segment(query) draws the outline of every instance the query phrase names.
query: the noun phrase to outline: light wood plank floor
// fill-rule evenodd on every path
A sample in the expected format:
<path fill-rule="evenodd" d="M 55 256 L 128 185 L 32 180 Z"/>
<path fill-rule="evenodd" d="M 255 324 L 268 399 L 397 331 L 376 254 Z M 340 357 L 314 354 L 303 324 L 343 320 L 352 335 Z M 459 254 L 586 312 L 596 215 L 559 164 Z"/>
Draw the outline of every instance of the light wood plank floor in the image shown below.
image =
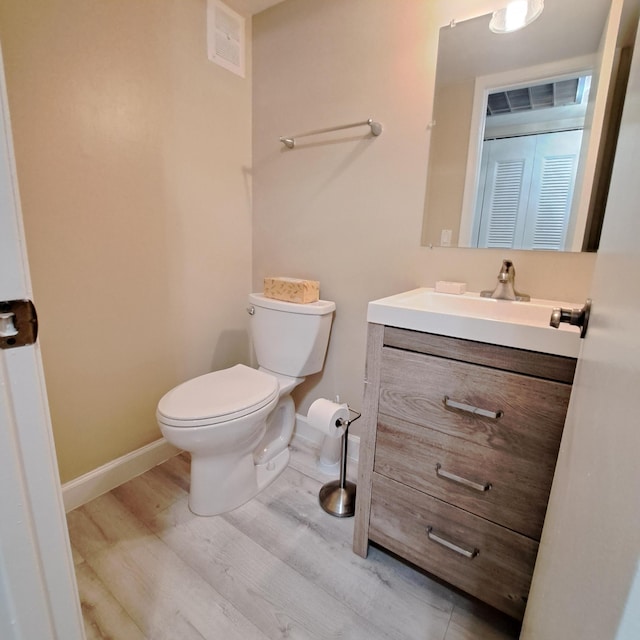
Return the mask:
<path fill-rule="evenodd" d="M 519 637 L 517 623 L 434 580 L 373 546 L 366 561 L 350 551 L 354 520 L 330 517 L 317 505 L 319 487 L 328 478 L 317 470 L 312 452 L 294 448 L 290 467 L 268 489 L 245 505 L 224 516 L 203 519 L 188 512 L 189 457 L 181 455 L 68 514 L 68 522 L 88 640 L 107 637 L 115 640 L 172 639 L 260 640 L 266 638 L 372 640 L 506 640 Z"/>

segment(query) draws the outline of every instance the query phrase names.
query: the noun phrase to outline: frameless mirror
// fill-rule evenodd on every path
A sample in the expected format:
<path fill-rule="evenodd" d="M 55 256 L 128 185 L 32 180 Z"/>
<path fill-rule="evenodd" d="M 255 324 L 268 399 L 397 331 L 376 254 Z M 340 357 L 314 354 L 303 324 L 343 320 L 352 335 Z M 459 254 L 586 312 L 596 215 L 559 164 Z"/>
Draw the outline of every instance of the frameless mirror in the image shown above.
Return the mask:
<path fill-rule="evenodd" d="M 543 14 L 528 27 L 510 34 L 493 34 L 489 29 L 490 14 L 441 28 L 440 34 L 433 116 L 430 128 L 430 145 L 422 244 L 429 246 L 530 249 L 564 251 L 596 250 L 604 211 L 614 145 L 605 145 L 617 136 L 616 94 L 625 95 L 625 59 L 616 43 L 620 25 L 606 27 L 611 4 L 610 0 L 546 0 Z"/>

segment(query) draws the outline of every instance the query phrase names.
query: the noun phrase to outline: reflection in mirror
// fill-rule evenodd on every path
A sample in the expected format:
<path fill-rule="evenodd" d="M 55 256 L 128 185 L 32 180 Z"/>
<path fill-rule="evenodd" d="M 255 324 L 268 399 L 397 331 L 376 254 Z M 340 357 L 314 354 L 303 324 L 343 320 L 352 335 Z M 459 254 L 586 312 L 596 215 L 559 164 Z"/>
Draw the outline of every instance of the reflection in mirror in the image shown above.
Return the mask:
<path fill-rule="evenodd" d="M 587 3 L 570 0 L 546 0 L 543 15 L 525 29 L 502 36 L 489 32 L 490 14 L 441 29 L 440 35 L 422 243 L 428 246 L 494 247 L 565 251 L 596 250 L 604 207 L 604 198 L 593 196 L 607 186 L 606 159 L 599 150 L 601 133 L 606 125 L 615 128 L 615 115 L 608 100 L 614 63 L 606 58 L 606 48 L 617 49 L 604 39 L 610 0 L 592 0 Z M 603 165 L 602 178 L 594 181 L 597 166 Z M 624 93 L 624 73 L 620 73 L 620 91 Z"/>
<path fill-rule="evenodd" d="M 564 250 L 572 245 L 571 238 L 574 227 L 569 224 L 576 219 L 572 206 L 591 74 L 560 78 L 547 78 L 542 82 L 522 87 L 518 86 L 490 92 L 487 97 L 487 107 L 482 127 L 484 131 L 478 182 L 471 220 L 461 222 L 459 244 L 472 247 L 506 247 L 519 249 Z"/>

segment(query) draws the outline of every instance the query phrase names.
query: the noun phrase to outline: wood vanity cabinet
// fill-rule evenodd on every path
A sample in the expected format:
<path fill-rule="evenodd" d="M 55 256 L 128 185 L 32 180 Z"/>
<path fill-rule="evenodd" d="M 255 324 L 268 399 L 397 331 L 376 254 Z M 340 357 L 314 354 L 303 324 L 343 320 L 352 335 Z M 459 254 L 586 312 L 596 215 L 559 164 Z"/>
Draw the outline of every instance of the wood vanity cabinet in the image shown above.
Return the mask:
<path fill-rule="evenodd" d="M 369 323 L 365 388 L 353 551 L 366 558 L 370 540 L 519 620 L 524 612 L 568 404 L 576 359 L 383 326 Z"/>

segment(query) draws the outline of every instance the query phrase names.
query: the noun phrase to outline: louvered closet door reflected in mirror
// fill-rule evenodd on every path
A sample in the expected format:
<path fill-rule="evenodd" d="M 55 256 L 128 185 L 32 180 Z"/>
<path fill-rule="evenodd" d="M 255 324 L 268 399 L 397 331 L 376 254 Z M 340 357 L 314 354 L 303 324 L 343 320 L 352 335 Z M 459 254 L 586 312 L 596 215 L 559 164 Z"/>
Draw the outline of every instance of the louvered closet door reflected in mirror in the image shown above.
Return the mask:
<path fill-rule="evenodd" d="M 473 235 L 476 247 L 551 250 L 565 250 L 571 214 L 573 194 L 582 136 L 582 130 L 567 131 L 489 140 L 484 142 Z"/>

